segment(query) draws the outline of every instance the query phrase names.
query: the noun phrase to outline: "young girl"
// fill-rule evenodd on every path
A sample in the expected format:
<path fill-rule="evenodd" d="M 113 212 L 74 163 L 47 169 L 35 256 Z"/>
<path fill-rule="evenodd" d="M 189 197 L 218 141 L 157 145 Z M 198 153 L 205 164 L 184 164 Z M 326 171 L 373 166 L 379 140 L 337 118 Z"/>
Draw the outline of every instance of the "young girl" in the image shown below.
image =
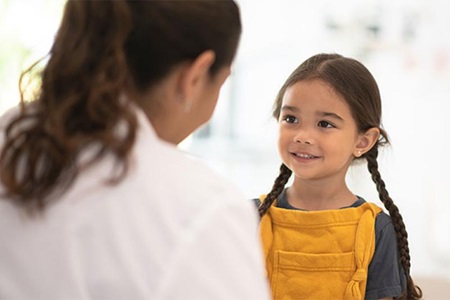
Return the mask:
<path fill-rule="evenodd" d="M 358 61 L 335 54 L 318 54 L 308 59 L 293 72 L 282 87 L 275 102 L 273 116 L 279 121 L 279 132 L 278 149 L 283 162 L 278 176 L 270 193 L 262 196 L 259 208 L 261 217 L 260 232 L 262 237 L 267 271 L 274 299 L 391 299 L 397 297 L 404 299 L 417 299 L 422 297 L 421 290 L 415 286 L 410 276 L 410 257 L 407 236 L 404 223 L 398 209 L 389 195 L 378 170 L 377 156 L 379 147 L 389 142 L 387 134 L 381 127 L 381 102 L 378 87 L 370 72 Z M 366 159 L 381 200 L 389 212 L 389 216 L 375 205 L 352 193 L 344 180 L 351 162 Z M 284 187 L 293 172 L 294 176 L 293 184 L 289 188 Z"/>

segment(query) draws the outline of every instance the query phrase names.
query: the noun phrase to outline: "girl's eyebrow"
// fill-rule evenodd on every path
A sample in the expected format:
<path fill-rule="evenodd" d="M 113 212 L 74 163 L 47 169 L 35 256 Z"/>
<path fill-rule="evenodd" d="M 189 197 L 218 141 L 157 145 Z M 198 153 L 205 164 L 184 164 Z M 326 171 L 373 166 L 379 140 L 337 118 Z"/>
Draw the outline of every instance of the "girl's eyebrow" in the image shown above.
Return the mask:
<path fill-rule="evenodd" d="M 288 105 L 285 105 L 281 107 L 281 111 L 288 110 L 293 112 L 297 112 L 300 110 L 297 107 Z"/>
<path fill-rule="evenodd" d="M 322 117 L 329 117 L 342 121 L 344 121 L 344 119 L 337 114 L 336 113 L 328 112 L 317 112 L 317 116 L 318 115 Z"/>
<path fill-rule="evenodd" d="M 342 121 L 344 121 L 344 119 L 337 114 L 332 112 L 320 111 L 316 113 L 316 114 L 321 117 L 329 117 Z M 300 110 L 298 107 L 289 105 L 285 105 L 281 107 L 281 111 L 285 111 L 287 110 L 293 112 L 299 112 Z"/>

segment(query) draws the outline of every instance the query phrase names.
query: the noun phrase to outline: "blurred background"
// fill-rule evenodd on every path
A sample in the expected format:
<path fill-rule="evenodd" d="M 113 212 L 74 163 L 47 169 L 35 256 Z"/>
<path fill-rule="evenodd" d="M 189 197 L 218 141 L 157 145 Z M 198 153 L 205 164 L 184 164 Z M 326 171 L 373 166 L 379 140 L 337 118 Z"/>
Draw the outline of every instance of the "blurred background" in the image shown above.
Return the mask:
<path fill-rule="evenodd" d="M 425 299 L 450 299 L 450 181 L 447 173 L 450 168 L 450 133 L 446 129 L 450 106 L 450 1 L 432 0 L 366 0 L 362 1 L 352 0 L 335 1 L 327 0 L 237 0 L 241 10 L 244 29 L 238 54 L 230 77 L 224 85 L 216 111 L 210 123 L 183 142 L 180 147 L 200 158 L 221 174 L 238 185 L 249 199 L 270 191 L 273 181 L 277 175 L 280 162 L 276 148 L 277 124 L 271 117 L 272 104 L 278 90 L 292 71 L 307 58 L 319 52 L 335 52 L 358 59 L 369 68 L 378 82 L 383 102 L 383 123 L 393 143 L 382 152 L 379 160 L 381 173 L 391 195 L 401 211 L 409 233 L 413 275 L 425 291 Z M 0 0 L 0 113 L 19 102 L 18 81 L 20 72 L 47 53 L 60 20 L 64 0 Z M 364 164 L 352 167 L 347 180 L 354 192 L 373 202 L 379 202 L 377 193 Z"/>

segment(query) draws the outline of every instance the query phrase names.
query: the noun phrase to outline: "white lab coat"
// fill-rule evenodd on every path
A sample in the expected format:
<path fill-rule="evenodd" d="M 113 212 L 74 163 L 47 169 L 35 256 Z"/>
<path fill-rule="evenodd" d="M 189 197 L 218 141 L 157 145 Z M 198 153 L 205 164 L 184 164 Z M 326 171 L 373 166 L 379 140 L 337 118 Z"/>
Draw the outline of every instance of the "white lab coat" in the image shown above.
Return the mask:
<path fill-rule="evenodd" d="M 143 112 L 137 111 L 140 126 L 131 159 L 131 167 L 125 179 L 114 187 L 103 183 L 111 173 L 112 159 L 105 159 L 83 172 L 68 191 L 61 196 L 45 213 L 43 217 L 31 219 L 23 215 L 20 210 L 8 201 L 0 198 L 0 299 L 167 299 L 224 299 L 228 300 L 247 299 L 269 299 L 269 292 L 264 273 L 263 262 L 257 232 L 257 217 L 252 202 L 246 199 L 229 184 L 199 162 L 189 157 L 174 146 L 159 140 Z"/>

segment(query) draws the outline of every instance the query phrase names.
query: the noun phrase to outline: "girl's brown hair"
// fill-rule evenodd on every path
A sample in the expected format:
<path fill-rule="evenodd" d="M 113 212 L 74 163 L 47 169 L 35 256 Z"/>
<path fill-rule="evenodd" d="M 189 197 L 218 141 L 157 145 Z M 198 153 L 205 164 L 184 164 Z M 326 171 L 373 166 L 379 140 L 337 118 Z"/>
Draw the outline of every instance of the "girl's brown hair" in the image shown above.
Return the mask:
<path fill-rule="evenodd" d="M 112 178 L 112 182 L 118 182 L 126 173 L 128 166 L 128 157 L 135 141 L 137 125 L 135 114 L 129 102 L 120 96 L 127 84 L 131 84 L 141 92 L 145 92 L 170 72 L 173 67 L 183 62 L 193 60 L 205 50 L 215 51 L 215 61 L 209 72 L 213 77 L 221 67 L 230 65 L 235 55 L 241 32 L 240 10 L 232 0 L 226 1 L 84 1 L 68 0 L 65 6 L 63 17 L 43 71 L 39 73 L 40 87 L 33 99 L 25 99 L 25 89 L 21 89 L 21 112 L 5 126 L 5 139 L 0 158 L 0 179 L 5 189 L 5 196 L 31 213 L 43 211 L 56 193 L 65 191 L 73 182 L 83 167 L 91 165 L 107 154 L 115 157 L 119 172 Z M 88 146 L 96 150 L 95 154 L 80 166 L 80 155 Z M 23 73 L 20 81 L 37 67 L 36 63 Z"/>
<path fill-rule="evenodd" d="M 277 95 L 273 111 L 273 115 L 278 121 L 283 97 L 288 87 L 300 81 L 317 79 L 326 83 L 342 96 L 348 104 L 360 132 L 364 132 L 373 127 L 380 129 L 380 136 L 373 148 L 358 159 L 367 159 L 368 169 L 376 186 L 380 199 L 390 214 L 397 236 L 398 249 L 400 254 L 400 261 L 407 276 L 407 290 L 397 299 L 419 299 L 423 296 L 420 288 L 415 285 L 410 275 L 410 256 L 406 228 L 398 208 L 391 199 L 379 172 L 377 160 L 379 147 L 390 142 L 387 134 L 381 126 L 381 99 L 377 83 L 367 68 L 358 61 L 335 54 L 318 54 L 308 59 L 297 68 L 288 78 Z M 280 173 L 274 183 L 273 188 L 259 207 L 259 214 L 263 216 L 283 190 L 292 173 L 283 163 L 280 168 Z"/>

